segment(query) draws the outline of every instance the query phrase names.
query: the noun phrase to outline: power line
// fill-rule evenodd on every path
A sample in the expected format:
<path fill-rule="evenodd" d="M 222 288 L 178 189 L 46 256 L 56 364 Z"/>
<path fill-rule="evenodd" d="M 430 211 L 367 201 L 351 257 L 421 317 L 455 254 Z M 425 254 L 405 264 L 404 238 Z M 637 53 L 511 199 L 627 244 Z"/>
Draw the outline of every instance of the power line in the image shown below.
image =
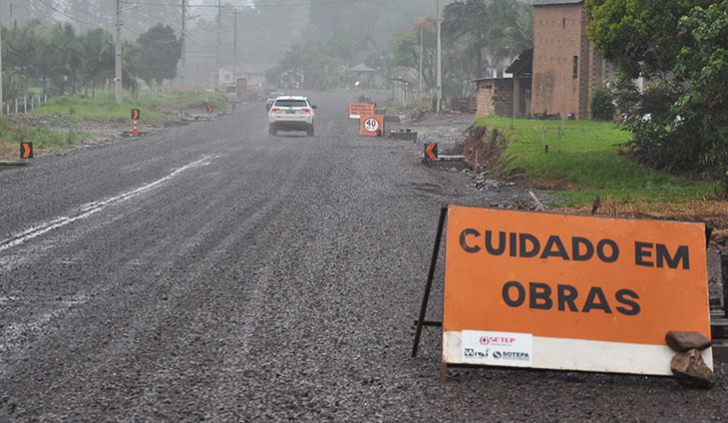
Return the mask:
<path fill-rule="evenodd" d="M 283 4 L 238 5 L 222 5 L 221 8 L 250 8 L 255 9 L 262 8 L 285 7 L 310 6 L 342 4 L 347 3 L 364 3 L 360 0 L 322 0 L 324 1 Z M 123 2 L 124 4 L 133 5 L 156 6 L 170 6 L 167 4 L 161 3 L 139 2 Z M 216 8 L 219 6 L 213 5 L 187 5 L 191 8 Z"/>
<path fill-rule="evenodd" d="M 84 21 L 68 14 L 56 8 L 42 0 L 38 0 L 39 3 L 67 18 L 80 23 L 91 26 L 96 26 L 99 24 L 95 23 L 92 23 Z M 106 26 L 110 26 L 112 25 L 108 25 Z M 103 24 L 102 27 L 104 27 Z"/>
<path fill-rule="evenodd" d="M 94 15 L 85 11 L 78 10 L 72 7 L 67 5 L 65 9 L 69 9 L 76 14 L 81 14 L 88 18 L 92 18 L 96 20 L 100 20 L 105 21 L 110 25 L 108 26 L 113 26 L 113 19 L 111 19 L 107 17 L 105 17 Z M 96 25 L 98 24 L 93 24 Z"/>

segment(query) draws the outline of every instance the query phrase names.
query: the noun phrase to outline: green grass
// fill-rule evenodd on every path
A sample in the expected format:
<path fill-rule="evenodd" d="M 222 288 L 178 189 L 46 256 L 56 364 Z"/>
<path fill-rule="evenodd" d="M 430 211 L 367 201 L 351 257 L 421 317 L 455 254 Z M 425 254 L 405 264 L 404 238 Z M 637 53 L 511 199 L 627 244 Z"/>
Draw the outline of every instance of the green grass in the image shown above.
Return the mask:
<path fill-rule="evenodd" d="M 568 121 L 561 135 L 561 148 L 559 153 L 559 135 L 560 121 L 545 121 L 514 119 L 491 116 L 477 118 L 477 123 L 490 129 L 497 129 L 507 134 L 510 141 L 505 153 L 506 172 L 518 172 L 536 185 L 560 185 L 574 189 L 567 191 L 556 191 L 552 193 L 564 200 L 564 205 L 591 203 L 597 197 L 634 202 L 642 201 L 679 202 L 694 200 L 714 193 L 715 183 L 703 181 L 692 181 L 645 168 L 619 154 L 619 146 L 630 139 L 631 134 L 615 128 L 613 123 L 578 121 Z M 549 154 L 544 154 L 543 129 L 545 129 L 545 142 L 549 147 Z"/>
<path fill-rule="evenodd" d="M 87 133 L 73 130 L 67 131 L 58 131 L 46 128 L 40 127 L 18 126 L 9 124 L 8 120 L 3 118 L 0 122 L 0 141 L 14 151 L 18 149 L 17 144 L 21 142 L 32 142 L 35 151 L 39 151 L 43 150 L 58 151 L 65 151 L 70 146 L 80 143 L 89 137 Z"/>
<path fill-rule="evenodd" d="M 226 99 L 223 94 L 209 93 L 196 94 L 190 93 L 154 94 L 144 94 L 136 98 L 125 96 L 122 104 L 116 103 L 114 93 L 110 91 L 97 91 L 96 97 L 91 99 L 69 96 L 56 97 L 51 99 L 40 107 L 35 109 L 30 113 L 38 115 L 62 115 L 66 118 L 77 122 L 90 121 L 105 122 L 130 122 L 131 109 L 136 108 L 141 109 L 141 116 L 140 123 L 156 126 L 160 126 L 167 121 L 177 119 L 177 112 L 182 109 L 200 109 L 201 114 L 205 109 L 206 104 L 210 104 L 217 110 L 227 110 Z"/>

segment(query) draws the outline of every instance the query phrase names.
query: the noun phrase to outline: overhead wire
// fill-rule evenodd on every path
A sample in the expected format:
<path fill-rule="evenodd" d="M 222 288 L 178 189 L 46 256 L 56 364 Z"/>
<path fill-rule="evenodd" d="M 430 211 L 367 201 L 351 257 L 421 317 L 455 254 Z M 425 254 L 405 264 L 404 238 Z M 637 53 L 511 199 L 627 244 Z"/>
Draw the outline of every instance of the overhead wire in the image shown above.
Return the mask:
<path fill-rule="evenodd" d="M 281 3 L 277 4 L 258 4 L 236 5 L 189 5 L 189 7 L 200 8 L 262 8 L 285 7 L 312 6 L 319 5 L 328 5 L 363 2 L 360 0 L 323 0 L 321 1 L 316 1 L 285 4 Z M 153 6 L 169 6 L 169 4 L 148 2 L 141 2 L 123 1 L 122 4 Z"/>
<path fill-rule="evenodd" d="M 114 25 L 113 19 L 106 17 L 100 16 L 93 14 L 92 14 L 87 11 L 79 10 L 69 5 L 65 5 L 65 10 L 70 10 L 75 14 L 79 14 L 84 15 L 85 18 L 91 18 L 95 20 L 97 20 L 104 21 L 110 25 Z M 98 24 L 93 24 L 96 25 Z"/>
<path fill-rule="evenodd" d="M 93 23 L 82 20 L 75 17 L 66 13 L 47 3 L 43 0 L 37 0 L 40 4 L 73 21 L 87 25 L 94 26 L 99 26 L 98 23 Z M 109 27 L 103 25 L 100 27 Z"/>

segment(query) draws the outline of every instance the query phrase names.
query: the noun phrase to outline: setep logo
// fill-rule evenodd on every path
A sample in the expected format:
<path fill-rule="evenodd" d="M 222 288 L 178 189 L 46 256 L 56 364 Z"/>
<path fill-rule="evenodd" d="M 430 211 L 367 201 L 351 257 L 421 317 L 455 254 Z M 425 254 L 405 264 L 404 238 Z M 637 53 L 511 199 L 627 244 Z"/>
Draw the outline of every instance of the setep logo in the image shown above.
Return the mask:
<path fill-rule="evenodd" d="M 515 342 L 515 338 L 499 337 L 495 337 L 481 336 L 478 342 L 482 345 L 489 345 L 510 346 Z"/>

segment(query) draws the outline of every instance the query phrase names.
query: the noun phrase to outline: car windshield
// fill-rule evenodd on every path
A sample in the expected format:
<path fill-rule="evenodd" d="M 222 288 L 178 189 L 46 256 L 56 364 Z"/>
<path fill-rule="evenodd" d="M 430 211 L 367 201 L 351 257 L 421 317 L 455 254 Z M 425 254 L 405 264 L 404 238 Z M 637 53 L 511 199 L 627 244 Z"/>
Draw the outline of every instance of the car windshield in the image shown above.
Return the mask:
<path fill-rule="evenodd" d="M 280 99 L 275 102 L 275 106 L 278 107 L 292 107 L 303 108 L 308 107 L 308 104 L 306 100 L 291 99 L 287 99 L 283 100 Z"/>

